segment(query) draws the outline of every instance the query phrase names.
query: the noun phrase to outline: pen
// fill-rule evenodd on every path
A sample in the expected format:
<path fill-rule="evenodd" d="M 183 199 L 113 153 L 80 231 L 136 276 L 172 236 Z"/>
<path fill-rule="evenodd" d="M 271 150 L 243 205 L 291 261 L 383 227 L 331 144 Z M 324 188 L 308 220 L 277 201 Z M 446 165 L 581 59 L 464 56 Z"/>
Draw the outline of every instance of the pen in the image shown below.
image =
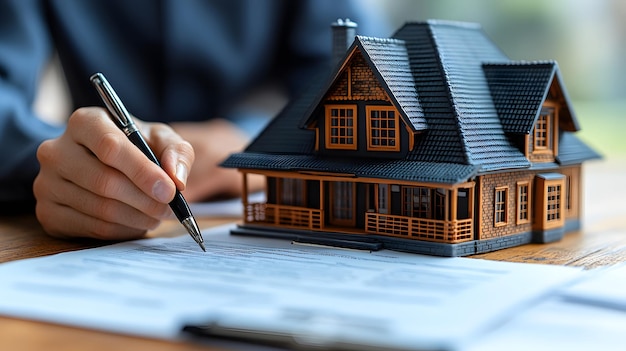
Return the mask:
<path fill-rule="evenodd" d="M 119 128 L 124 132 L 128 139 L 144 153 L 151 161 L 161 167 L 160 163 L 137 128 L 125 107 L 102 73 L 96 73 L 89 78 L 95 87 L 111 115 L 112 119 Z M 204 251 L 206 251 L 201 233 L 186 201 L 180 192 L 176 190 L 175 198 L 169 204 L 177 218 L 200 247 Z"/>

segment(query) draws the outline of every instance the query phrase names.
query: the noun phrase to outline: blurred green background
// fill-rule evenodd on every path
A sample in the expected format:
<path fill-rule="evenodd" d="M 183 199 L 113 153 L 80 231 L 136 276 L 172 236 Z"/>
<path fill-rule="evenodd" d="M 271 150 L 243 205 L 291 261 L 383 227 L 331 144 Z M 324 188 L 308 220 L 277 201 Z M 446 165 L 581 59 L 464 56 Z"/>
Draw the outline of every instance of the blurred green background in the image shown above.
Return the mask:
<path fill-rule="evenodd" d="M 577 135 L 605 157 L 626 156 L 626 128 L 622 123 L 626 105 L 626 1 L 620 0 L 361 0 L 365 6 L 371 6 L 388 18 L 390 35 L 405 22 L 429 19 L 438 19 L 479 22 L 487 34 L 513 60 L 554 60 L 558 62 L 565 85 L 573 104 L 581 129 Z"/>

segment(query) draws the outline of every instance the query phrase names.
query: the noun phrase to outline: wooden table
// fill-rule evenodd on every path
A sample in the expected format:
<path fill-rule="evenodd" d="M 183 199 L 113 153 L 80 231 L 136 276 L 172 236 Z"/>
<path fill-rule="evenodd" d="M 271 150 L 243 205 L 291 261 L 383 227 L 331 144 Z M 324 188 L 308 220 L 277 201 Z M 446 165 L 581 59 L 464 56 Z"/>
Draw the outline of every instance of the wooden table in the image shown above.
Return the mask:
<path fill-rule="evenodd" d="M 626 185 L 626 159 L 617 158 L 589 164 L 585 169 L 585 195 L 586 213 L 584 226 L 581 231 L 569 234 L 561 241 L 549 244 L 531 244 L 490 253 L 472 256 L 483 259 L 575 266 L 590 268 L 626 261 Z M 4 317 L 0 317 L 0 348 L 8 350 L 130 350 L 137 351 L 148 350 L 152 351 L 205 350 L 210 349 L 201 345 L 148 339 Z M 0 218 L 0 262 L 40 256 L 103 245 L 99 242 L 86 240 L 78 241 L 63 241 L 46 236 L 33 216 L 10 218 Z M 172 236 L 181 234 L 180 224 L 173 221 L 166 221 L 149 236 Z M 237 218 L 200 218 L 199 225 L 204 228 L 235 221 Z"/>

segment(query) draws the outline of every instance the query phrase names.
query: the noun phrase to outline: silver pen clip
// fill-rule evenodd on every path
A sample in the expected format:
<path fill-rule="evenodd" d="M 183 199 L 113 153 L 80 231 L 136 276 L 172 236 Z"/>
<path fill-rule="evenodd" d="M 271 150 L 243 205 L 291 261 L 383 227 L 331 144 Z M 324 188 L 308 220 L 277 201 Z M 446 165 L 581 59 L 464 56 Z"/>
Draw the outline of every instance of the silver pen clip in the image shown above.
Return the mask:
<path fill-rule="evenodd" d="M 112 115 L 112 119 L 127 136 L 138 130 L 135 124 L 123 103 L 122 102 L 102 73 L 95 73 L 89 78 L 100 94 L 105 104 Z"/>

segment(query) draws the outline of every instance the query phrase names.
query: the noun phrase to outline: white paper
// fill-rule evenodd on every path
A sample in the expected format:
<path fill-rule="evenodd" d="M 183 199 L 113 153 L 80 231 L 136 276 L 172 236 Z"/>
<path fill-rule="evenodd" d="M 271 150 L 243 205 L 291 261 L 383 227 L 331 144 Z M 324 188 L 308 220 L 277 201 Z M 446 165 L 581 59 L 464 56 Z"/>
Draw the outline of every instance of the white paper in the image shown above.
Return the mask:
<path fill-rule="evenodd" d="M 310 337 L 306 342 L 363 344 L 384 348 L 413 349 L 430 348 L 455 349 L 489 329 L 506 317 L 517 313 L 580 273 L 578 269 L 556 266 L 511 263 L 462 258 L 444 258 L 387 251 L 369 252 L 296 245 L 284 240 L 231 236 L 227 226 L 203 232 L 207 252 L 203 254 L 189 236 L 148 239 L 98 248 L 0 264 L 0 314 L 157 338 L 177 338 L 184 323 L 216 321 L 225 325 L 236 325 L 262 331 L 280 331 Z"/>
<path fill-rule="evenodd" d="M 615 266 L 600 268 L 585 272 L 573 283 L 560 289 L 543 301 L 520 313 L 508 321 L 468 346 L 466 351 L 513 350 L 527 351 L 554 350 L 625 350 L 624 337 L 626 333 L 626 264 L 620 264 Z"/>

